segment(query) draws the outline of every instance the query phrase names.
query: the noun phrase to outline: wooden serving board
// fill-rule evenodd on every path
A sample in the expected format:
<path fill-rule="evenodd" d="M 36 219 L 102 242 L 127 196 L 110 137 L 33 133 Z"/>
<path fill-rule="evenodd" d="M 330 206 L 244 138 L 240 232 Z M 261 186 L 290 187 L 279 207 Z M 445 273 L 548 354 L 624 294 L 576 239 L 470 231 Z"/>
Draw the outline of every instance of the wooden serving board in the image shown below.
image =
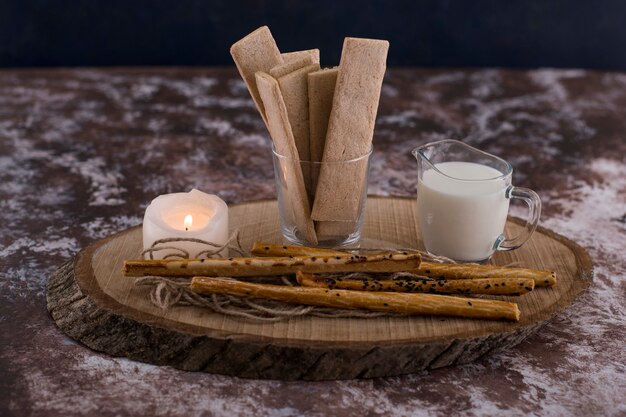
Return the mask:
<path fill-rule="evenodd" d="M 541 227 L 523 248 L 510 252 L 498 252 L 492 262 L 501 265 L 516 262 L 525 267 L 556 270 L 559 282 L 555 288 L 540 288 L 520 297 L 498 297 L 502 299 L 518 302 L 523 317 L 518 323 L 435 317 L 330 318 L 300 317 L 277 323 L 258 323 L 221 315 L 196 307 L 176 307 L 165 313 L 149 303 L 148 288 L 132 286 L 134 279 L 122 276 L 122 264 L 125 259 L 139 259 L 142 248 L 142 227 L 135 227 L 97 242 L 84 250 L 54 273 L 48 283 L 48 308 L 57 325 L 68 335 L 95 350 L 159 365 L 168 365 L 187 370 L 233 375 L 252 378 L 313 380 L 389 376 L 469 362 L 517 344 L 571 304 L 589 285 L 592 278 L 592 262 L 580 245 Z M 361 247 L 415 247 L 417 238 L 415 199 L 369 197 Z M 233 206 L 229 208 L 231 228 L 240 228 L 243 246 L 249 248 L 254 241 L 281 242 L 276 201 L 260 201 Z M 520 221 L 510 218 L 506 227 L 507 233 L 514 234 L 521 230 Z"/>

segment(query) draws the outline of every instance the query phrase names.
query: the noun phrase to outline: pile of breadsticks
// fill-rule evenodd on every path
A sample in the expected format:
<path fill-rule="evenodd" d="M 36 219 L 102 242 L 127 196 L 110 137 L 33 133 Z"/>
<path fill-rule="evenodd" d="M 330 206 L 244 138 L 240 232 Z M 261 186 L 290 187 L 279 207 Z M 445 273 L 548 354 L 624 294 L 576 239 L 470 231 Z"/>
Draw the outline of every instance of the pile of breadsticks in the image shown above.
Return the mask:
<path fill-rule="evenodd" d="M 415 252 L 388 252 L 363 255 L 334 250 L 280 245 L 256 242 L 252 249 L 253 257 L 170 260 L 129 260 L 124 263 L 124 273 L 128 276 L 192 276 L 191 289 L 200 294 L 223 294 L 241 297 L 273 300 L 293 304 L 320 306 L 344 309 L 356 309 L 401 314 L 419 314 L 516 321 L 521 317 L 517 303 L 488 299 L 442 295 L 455 294 L 522 295 L 539 286 L 548 287 L 556 285 L 556 273 L 549 271 L 481 265 L 469 265 L 422 262 L 420 254 Z M 295 275 L 299 286 L 247 283 L 244 277 L 272 276 Z M 336 277 L 340 273 L 349 273 L 366 272 L 376 278 L 358 279 Z M 407 271 L 410 278 L 389 279 L 389 274 Z M 218 278 L 233 277 L 239 280 Z"/>
<path fill-rule="evenodd" d="M 287 210 L 290 220 L 309 243 L 317 245 L 318 240 L 339 236 L 354 228 L 367 186 L 367 158 L 359 159 L 371 150 L 375 121 L 384 74 L 389 43 L 384 40 L 345 38 L 339 66 L 321 70 L 319 49 L 281 53 L 269 29 L 264 25 L 231 46 L 231 55 L 268 129 L 277 153 L 286 157 L 282 171 L 288 194 Z M 306 161 L 323 164 L 302 165 L 297 161 Z M 360 161 L 347 164 L 336 163 L 355 160 Z"/>

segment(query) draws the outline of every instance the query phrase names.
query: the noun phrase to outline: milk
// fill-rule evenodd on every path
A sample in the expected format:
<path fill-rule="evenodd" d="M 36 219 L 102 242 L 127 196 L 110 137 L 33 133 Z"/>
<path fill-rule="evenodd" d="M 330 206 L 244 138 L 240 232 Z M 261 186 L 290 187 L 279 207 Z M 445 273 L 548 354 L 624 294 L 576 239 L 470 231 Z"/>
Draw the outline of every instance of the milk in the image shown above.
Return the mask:
<path fill-rule="evenodd" d="M 432 168 L 425 171 L 418 181 L 417 202 L 419 227 L 423 244 L 428 252 L 448 257 L 458 261 L 478 261 L 486 259 L 493 253 L 496 240 L 502 233 L 506 220 L 510 201 L 505 195 L 507 184 L 504 178 L 495 179 L 503 175 L 500 171 L 482 164 L 467 162 L 444 162 L 434 165 L 443 175 Z"/>

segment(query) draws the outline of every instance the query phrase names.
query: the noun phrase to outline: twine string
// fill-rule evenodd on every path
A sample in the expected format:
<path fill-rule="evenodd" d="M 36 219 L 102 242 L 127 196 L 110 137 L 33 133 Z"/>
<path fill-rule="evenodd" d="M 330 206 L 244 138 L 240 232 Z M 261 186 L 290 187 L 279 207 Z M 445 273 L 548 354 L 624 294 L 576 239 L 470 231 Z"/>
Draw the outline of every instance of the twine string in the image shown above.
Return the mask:
<path fill-rule="evenodd" d="M 153 261 L 155 252 L 166 250 L 173 250 L 178 252 L 168 253 L 162 256 L 162 259 L 175 258 L 187 259 L 191 258 L 190 252 L 178 246 L 163 246 L 163 244 L 175 242 L 181 243 L 185 242 L 202 244 L 211 247 L 198 253 L 193 256 L 195 258 L 207 257 L 207 258 L 216 256 L 226 249 L 231 250 L 242 256 L 249 256 L 249 253 L 243 249 L 240 237 L 239 229 L 235 229 L 225 244 L 219 244 L 197 238 L 187 237 L 176 237 L 159 239 L 153 242 L 150 248 L 146 249 L 142 252 L 142 257 L 148 256 Z"/>
<path fill-rule="evenodd" d="M 194 306 L 204 308 L 223 315 L 244 318 L 252 321 L 275 322 L 306 315 L 317 317 L 332 318 L 346 318 L 350 317 L 365 318 L 378 317 L 390 314 L 385 313 L 354 310 L 346 310 L 323 307 L 295 305 L 270 300 L 250 299 L 218 294 L 213 294 L 205 296 L 193 292 L 190 287 L 191 279 L 187 278 L 174 279 L 163 277 L 148 276 L 139 278 L 135 281 L 135 286 L 146 286 L 150 287 L 149 297 L 152 304 L 162 310 L 167 311 L 176 306 Z M 222 279 L 230 279 L 223 276 Z"/>

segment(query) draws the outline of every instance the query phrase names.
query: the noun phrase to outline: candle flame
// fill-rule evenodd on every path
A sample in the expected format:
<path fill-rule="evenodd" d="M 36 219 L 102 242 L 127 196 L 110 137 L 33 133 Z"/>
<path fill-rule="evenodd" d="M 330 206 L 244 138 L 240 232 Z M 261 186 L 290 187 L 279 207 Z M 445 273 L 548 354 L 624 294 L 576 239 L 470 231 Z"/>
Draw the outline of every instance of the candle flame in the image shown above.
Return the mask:
<path fill-rule="evenodd" d="M 188 214 L 184 219 L 184 226 L 186 231 L 188 231 L 190 227 L 191 227 L 193 222 L 193 218 L 191 214 Z"/>

